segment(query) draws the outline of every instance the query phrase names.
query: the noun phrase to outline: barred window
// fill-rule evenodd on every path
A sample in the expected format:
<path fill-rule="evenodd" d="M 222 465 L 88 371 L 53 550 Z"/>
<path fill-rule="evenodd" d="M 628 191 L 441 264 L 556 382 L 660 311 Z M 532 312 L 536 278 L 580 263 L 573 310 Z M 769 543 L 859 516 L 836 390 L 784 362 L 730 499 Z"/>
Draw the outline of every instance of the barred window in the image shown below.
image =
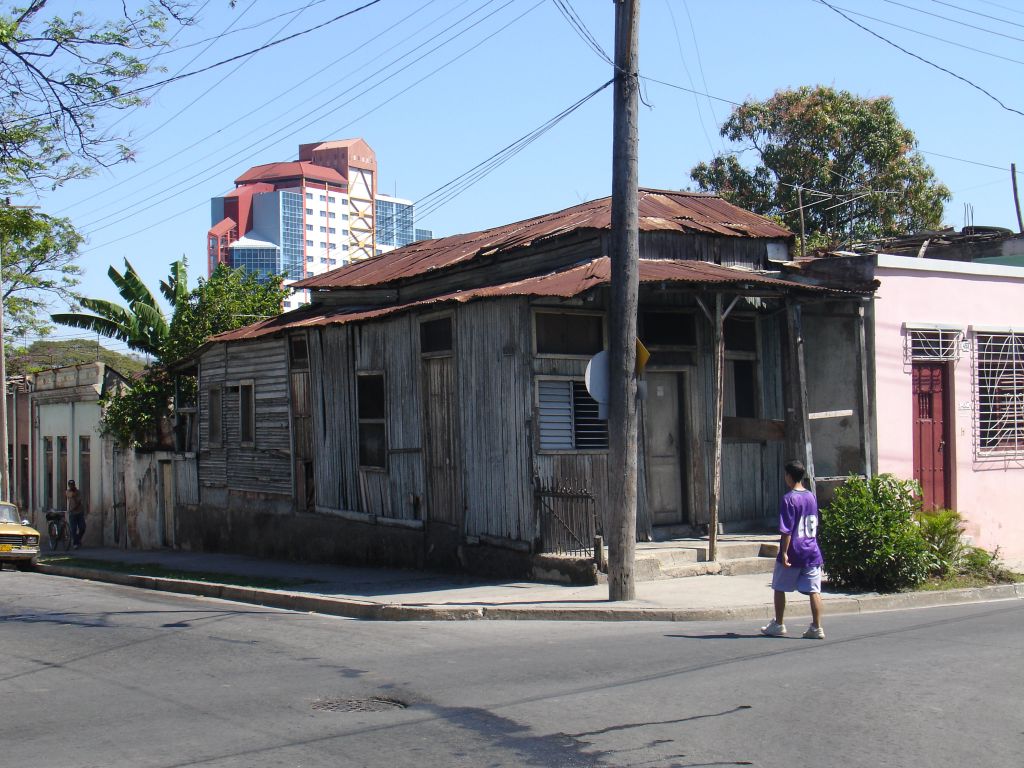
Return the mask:
<path fill-rule="evenodd" d="M 1014 457 L 1024 457 L 1024 332 L 975 331 L 975 400 L 976 448 L 979 456 L 984 455 Z"/>
<path fill-rule="evenodd" d="M 608 446 L 608 425 L 606 419 L 599 419 L 598 404 L 589 394 L 582 380 L 537 379 L 537 392 L 540 450 L 606 450 Z"/>
<path fill-rule="evenodd" d="M 908 325 L 906 331 L 904 343 L 904 352 L 905 362 L 922 361 L 958 360 L 960 355 L 960 343 L 963 337 L 963 331 L 955 328 L 929 327 L 912 327 Z"/>

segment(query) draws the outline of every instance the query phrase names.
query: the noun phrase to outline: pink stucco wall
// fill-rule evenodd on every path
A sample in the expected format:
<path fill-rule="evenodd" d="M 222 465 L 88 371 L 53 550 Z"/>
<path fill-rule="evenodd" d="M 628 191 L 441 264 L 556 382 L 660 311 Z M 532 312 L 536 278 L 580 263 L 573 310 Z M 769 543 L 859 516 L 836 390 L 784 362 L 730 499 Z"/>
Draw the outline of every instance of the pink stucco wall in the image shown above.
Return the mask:
<path fill-rule="evenodd" d="M 973 348 L 972 325 L 1024 329 L 1024 268 L 955 263 L 903 257 L 880 256 L 876 276 L 881 284 L 875 300 L 877 431 L 879 470 L 907 478 L 913 477 L 913 428 L 911 367 L 904 360 L 905 323 L 931 323 L 960 327 Z M 977 545 L 992 549 L 998 545 L 1005 558 L 1024 558 L 1024 459 L 976 458 L 973 442 L 974 403 L 972 392 L 972 352 L 963 351 L 959 360 L 953 363 L 952 396 L 954 427 L 947 430 L 955 453 L 952 506 L 966 516 L 969 534 Z"/>

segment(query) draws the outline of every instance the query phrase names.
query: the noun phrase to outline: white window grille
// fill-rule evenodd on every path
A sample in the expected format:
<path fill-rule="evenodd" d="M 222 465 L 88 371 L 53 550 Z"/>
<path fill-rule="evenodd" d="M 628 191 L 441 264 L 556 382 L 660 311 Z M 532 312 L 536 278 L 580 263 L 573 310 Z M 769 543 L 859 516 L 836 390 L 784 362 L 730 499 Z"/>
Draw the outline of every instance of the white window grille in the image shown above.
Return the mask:
<path fill-rule="evenodd" d="M 922 361 L 930 361 L 959 360 L 963 333 L 962 329 L 956 328 L 936 326 L 922 326 L 916 327 L 907 325 L 904 340 L 904 354 L 905 362 Z"/>
<path fill-rule="evenodd" d="M 1024 332 L 988 330 L 975 330 L 974 361 L 975 445 L 978 456 L 1024 458 Z"/>
<path fill-rule="evenodd" d="M 606 450 L 608 446 L 608 429 L 607 420 L 598 418 L 598 403 L 588 394 L 583 380 L 538 379 L 537 385 L 540 449 L 544 451 L 573 450 Z"/>

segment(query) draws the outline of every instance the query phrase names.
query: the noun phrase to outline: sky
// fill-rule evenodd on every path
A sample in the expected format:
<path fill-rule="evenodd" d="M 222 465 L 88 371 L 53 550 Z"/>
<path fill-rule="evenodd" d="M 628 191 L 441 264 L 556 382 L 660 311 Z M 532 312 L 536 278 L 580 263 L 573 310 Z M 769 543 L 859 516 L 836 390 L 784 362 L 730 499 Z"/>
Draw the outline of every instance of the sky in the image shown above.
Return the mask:
<path fill-rule="evenodd" d="M 443 236 L 507 223 L 611 194 L 611 88 L 603 89 L 546 131 L 456 197 L 432 194 L 580 101 L 611 79 L 611 67 L 594 48 L 613 53 L 614 6 L 612 0 L 568 0 L 598 45 L 590 45 L 565 19 L 554 0 L 383 0 L 334 22 L 330 20 L 371 0 L 236 0 L 196 0 L 198 22 L 178 32 L 157 61 L 167 70 L 153 80 L 193 71 L 262 47 L 258 52 L 155 89 L 148 105 L 111 116 L 108 129 L 129 137 L 137 159 L 26 200 L 50 214 L 68 216 L 88 238 L 80 253 L 84 295 L 118 299 L 105 272 L 128 258 L 154 290 L 172 260 L 187 256 L 191 283 L 205 274 L 205 234 L 210 224 L 210 199 L 234 188 L 233 180 L 254 164 L 297 159 L 298 144 L 359 136 L 377 152 L 379 191 L 420 202 L 416 225 Z M 770 97 L 776 90 L 822 83 L 866 97 L 889 96 L 939 178 L 953 191 L 944 222 L 1016 227 L 1008 163 L 1023 159 L 1024 91 L 1024 3 L 1019 0 L 828 0 L 850 18 L 905 49 L 901 52 L 817 0 L 641 0 L 640 72 L 645 77 L 640 119 L 639 178 L 642 186 L 677 189 L 690 187 L 689 168 L 730 147 L 717 132 L 736 102 Z M 100 18 L 117 14 L 120 0 L 92 0 L 86 12 Z M 65 13 L 82 3 L 52 0 L 47 7 Z M 59 327 L 51 338 L 79 337 L 82 333 Z M 269 43 L 323 24 L 319 29 L 266 48 Z"/>

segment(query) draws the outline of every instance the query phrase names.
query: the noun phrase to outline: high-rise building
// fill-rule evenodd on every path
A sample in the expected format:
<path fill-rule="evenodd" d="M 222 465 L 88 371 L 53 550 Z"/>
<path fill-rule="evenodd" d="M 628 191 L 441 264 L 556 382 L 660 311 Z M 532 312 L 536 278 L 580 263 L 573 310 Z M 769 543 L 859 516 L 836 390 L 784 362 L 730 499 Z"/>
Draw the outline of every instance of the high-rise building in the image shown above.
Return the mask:
<path fill-rule="evenodd" d="M 377 253 L 382 253 L 408 244 L 415 241 L 414 214 L 414 205 L 411 201 L 379 194 L 376 199 L 376 241 Z"/>
<path fill-rule="evenodd" d="M 261 275 L 284 274 L 287 282 L 319 274 L 357 260 L 376 255 L 375 212 L 377 165 L 374 150 L 359 138 L 299 146 L 299 160 L 254 166 L 235 180 L 236 188 L 226 195 L 211 199 L 211 227 L 207 235 L 208 270 L 211 274 L 219 263 L 245 268 Z M 285 309 L 303 302 L 301 295 L 287 301 Z"/>

